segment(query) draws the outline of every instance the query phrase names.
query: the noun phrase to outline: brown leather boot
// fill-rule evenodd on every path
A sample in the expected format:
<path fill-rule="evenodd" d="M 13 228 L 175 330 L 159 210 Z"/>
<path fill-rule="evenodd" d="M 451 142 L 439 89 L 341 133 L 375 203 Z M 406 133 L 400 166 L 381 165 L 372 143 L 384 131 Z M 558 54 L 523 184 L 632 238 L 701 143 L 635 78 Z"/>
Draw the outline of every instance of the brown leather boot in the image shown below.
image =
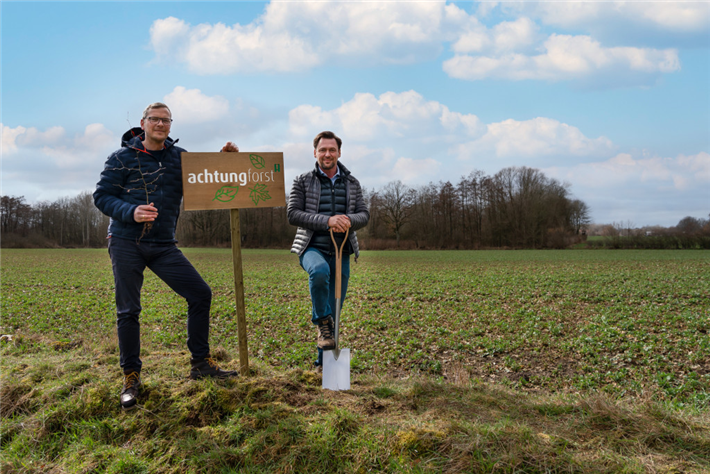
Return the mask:
<path fill-rule="evenodd" d="M 140 375 L 139 371 L 133 371 L 129 373 L 124 373 L 124 379 L 123 388 L 120 395 L 120 401 L 121 405 L 124 410 L 131 410 L 137 406 L 137 398 L 141 384 Z"/>
<path fill-rule="evenodd" d="M 334 322 L 331 316 L 318 322 L 318 327 L 319 333 L 317 345 L 319 349 L 326 350 L 330 350 L 335 348 L 334 329 Z"/>
<path fill-rule="evenodd" d="M 194 380 L 209 377 L 224 379 L 239 376 L 238 371 L 225 371 L 220 369 L 216 361 L 209 356 L 203 359 L 191 359 L 191 367 L 190 378 Z"/>

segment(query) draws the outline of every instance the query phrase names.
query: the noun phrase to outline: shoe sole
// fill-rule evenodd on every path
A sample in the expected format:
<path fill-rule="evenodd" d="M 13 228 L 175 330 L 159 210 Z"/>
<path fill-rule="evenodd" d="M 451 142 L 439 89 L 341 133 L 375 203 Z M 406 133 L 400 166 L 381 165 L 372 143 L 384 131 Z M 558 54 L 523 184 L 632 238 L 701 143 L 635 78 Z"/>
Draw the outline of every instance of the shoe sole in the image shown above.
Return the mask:
<path fill-rule="evenodd" d="M 221 376 L 207 375 L 192 375 L 192 374 L 188 377 L 192 380 L 199 380 L 207 378 L 212 378 L 222 380 L 230 379 L 231 378 L 235 378 L 239 376 L 239 374 Z"/>

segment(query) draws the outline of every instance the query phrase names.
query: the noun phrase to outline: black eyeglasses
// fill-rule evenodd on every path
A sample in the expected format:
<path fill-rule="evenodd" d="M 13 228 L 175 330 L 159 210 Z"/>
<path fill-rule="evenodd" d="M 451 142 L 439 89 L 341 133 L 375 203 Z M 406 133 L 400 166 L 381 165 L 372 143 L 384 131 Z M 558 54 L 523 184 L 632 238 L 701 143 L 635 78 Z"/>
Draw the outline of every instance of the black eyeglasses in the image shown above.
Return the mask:
<path fill-rule="evenodd" d="M 157 124 L 161 122 L 166 125 L 170 125 L 173 120 L 170 118 L 150 117 L 145 118 L 151 123 L 153 124 Z"/>

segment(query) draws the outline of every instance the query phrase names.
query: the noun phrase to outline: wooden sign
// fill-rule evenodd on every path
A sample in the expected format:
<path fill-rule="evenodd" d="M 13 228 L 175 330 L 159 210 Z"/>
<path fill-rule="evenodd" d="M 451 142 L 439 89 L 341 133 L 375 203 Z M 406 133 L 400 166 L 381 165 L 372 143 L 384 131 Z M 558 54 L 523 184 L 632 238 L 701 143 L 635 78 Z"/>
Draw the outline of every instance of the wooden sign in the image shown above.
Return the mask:
<path fill-rule="evenodd" d="M 283 161 L 283 152 L 255 153 L 240 153 L 228 152 L 206 153 L 194 153 L 182 152 L 183 203 L 185 210 L 203 210 L 230 209 L 231 234 L 240 368 L 241 375 L 249 376 L 248 350 L 246 316 L 241 249 L 240 222 L 239 208 L 273 207 L 286 206 Z"/>
<path fill-rule="evenodd" d="M 283 152 L 263 152 L 253 153 L 237 152 L 196 153 L 182 152 L 182 159 L 184 210 L 205 210 L 274 207 L 286 206 L 283 161 Z"/>

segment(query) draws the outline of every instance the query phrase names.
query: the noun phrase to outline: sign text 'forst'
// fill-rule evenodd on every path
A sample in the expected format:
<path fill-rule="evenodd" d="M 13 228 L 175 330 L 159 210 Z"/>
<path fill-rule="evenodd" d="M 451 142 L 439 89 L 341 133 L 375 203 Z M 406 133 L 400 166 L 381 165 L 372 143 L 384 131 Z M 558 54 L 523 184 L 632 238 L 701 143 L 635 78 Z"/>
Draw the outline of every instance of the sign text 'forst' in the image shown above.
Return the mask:
<path fill-rule="evenodd" d="M 237 153 L 230 152 L 204 153 L 193 153 L 183 152 L 182 157 L 182 171 L 184 202 L 185 210 L 237 209 L 242 208 L 275 207 L 285 206 L 285 190 L 283 160 L 283 152 Z"/>

